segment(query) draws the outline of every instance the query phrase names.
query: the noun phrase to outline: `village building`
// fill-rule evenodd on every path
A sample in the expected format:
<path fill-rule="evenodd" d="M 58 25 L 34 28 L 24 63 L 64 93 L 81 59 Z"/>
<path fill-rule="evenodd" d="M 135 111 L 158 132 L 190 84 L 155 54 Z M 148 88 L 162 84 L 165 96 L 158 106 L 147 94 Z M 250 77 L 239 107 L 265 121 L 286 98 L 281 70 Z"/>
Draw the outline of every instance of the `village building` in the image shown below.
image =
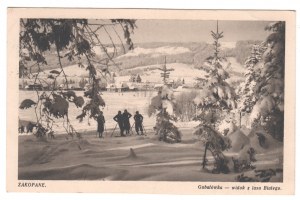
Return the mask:
<path fill-rule="evenodd" d="M 122 92 L 129 91 L 129 87 L 127 83 L 117 83 L 116 86 L 117 92 Z"/>
<path fill-rule="evenodd" d="M 117 92 L 117 89 L 115 84 L 113 82 L 112 84 L 108 84 L 106 87 L 106 90 L 109 92 Z"/>
<path fill-rule="evenodd" d="M 138 88 L 137 84 L 131 83 L 126 84 L 128 85 L 129 89 L 129 91 L 137 91 L 138 89 Z"/>

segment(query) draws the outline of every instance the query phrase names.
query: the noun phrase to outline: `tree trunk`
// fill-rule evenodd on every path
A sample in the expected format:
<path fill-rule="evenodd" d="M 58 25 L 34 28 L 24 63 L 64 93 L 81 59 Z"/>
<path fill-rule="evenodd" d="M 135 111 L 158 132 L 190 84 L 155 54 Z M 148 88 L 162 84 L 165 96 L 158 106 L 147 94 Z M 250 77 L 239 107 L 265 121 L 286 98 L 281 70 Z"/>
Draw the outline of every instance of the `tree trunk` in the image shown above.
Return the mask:
<path fill-rule="evenodd" d="M 209 143 L 210 142 L 206 142 L 204 154 L 203 158 L 202 167 L 204 169 L 206 165 L 206 156 Z"/>
<path fill-rule="evenodd" d="M 24 75 L 22 75 L 22 89 L 24 89 L 25 88 L 24 83 Z"/>
<path fill-rule="evenodd" d="M 211 117 L 211 123 L 213 123 L 213 127 L 215 131 L 215 125 L 214 114 L 214 110 L 212 110 L 212 117 L 211 115 L 212 119 Z"/>
<path fill-rule="evenodd" d="M 239 128 L 241 128 L 241 124 L 242 112 L 240 112 L 240 117 L 239 124 Z"/>

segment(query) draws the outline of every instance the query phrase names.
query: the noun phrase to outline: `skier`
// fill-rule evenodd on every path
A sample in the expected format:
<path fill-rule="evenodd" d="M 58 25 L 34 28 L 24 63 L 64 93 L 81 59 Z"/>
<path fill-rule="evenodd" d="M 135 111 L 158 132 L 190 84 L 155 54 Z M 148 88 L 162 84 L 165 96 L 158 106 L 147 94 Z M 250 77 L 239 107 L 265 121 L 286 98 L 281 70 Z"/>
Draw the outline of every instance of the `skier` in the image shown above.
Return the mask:
<path fill-rule="evenodd" d="M 99 134 L 99 138 L 102 138 L 103 136 L 104 129 L 105 119 L 103 115 L 103 113 L 101 110 L 97 117 L 97 123 L 98 125 L 97 130 Z"/>
<path fill-rule="evenodd" d="M 139 111 L 136 111 L 136 114 L 134 115 L 135 125 L 135 129 L 137 133 L 137 135 L 139 135 L 139 131 L 141 131 L 141 135 L 143 135 L 143 130 L 142 125 L 143 121 L 143 117 L 140 113 L 139 115 Z"/>
<path fill-rule="evenodd" d="M 115 122 L 116 121 L 117 122 L 120 129 L 120 132 L 121 136 L 126 136 L 123 134 L 124 130 L 124 121 L 123 116 L 121 112 L 122 111 L 118 111 L 118 114 L 113 118 Z"/>
<path fill-rule="evenodd" d="M 123 123 L 124 127 L 123 125 L 126 135 L 130 134 L 129 133 L 130 129 L 131 128 L 129 119 L 132 115 L 125 109 L 123 113 Z"/>

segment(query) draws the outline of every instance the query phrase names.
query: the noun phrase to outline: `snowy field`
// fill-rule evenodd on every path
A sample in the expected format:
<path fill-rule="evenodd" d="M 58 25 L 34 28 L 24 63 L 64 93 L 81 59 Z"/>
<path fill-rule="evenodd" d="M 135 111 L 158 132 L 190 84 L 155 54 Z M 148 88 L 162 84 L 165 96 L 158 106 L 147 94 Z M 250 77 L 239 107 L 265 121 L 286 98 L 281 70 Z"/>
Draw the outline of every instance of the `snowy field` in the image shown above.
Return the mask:
<path fill-rule="evenodd" d="M 209 151 L 207 157 L 208 162 L 207 169 L 202 169 L 201 165 L 204 152 L 204 146 L 192 133 L 192 129 L 184 129 L 182 132 L 182 143 L 170 144 L 159 141 L 157 135 L 152 131 L 148 131 L 147 136 L 113 137 L 107 135 L 102 139 L 97 138 L 93 132 L 86 133 L 83 139 L 79 140 L 75 139 L 67 140 L 64 135 L 57 135 L 55 139 L 51 140 L 40 140 L 31 135 L 27 136 L 19 136 L 19 180 L 76 180 L 123 181 L 184 181 L 237 182 L 236 177 L 242 173 L 234 173 L 231 157 L 239 157 L 241 152 L 237 147 L 249 145 L 257 149 L 256 162 L 253 163 L 257 170 L 274 169 L 282 169 L 283 158 L 282 154 L 283 150 L 282 144 L 275 141 L 268 137 L 267 142 L 268 148 L 261 148 L 255 135 L 248 137 L 244 136 L 241 132 L 232 133 L 230 137 L 233 141 L 233 148 L 229 151 L 223 152 L 230 162 L 228 165 L 231 171 L 227 174 L 213 174 L 209 172 L 214 166 L 214 159 Z M 270 182 L 282 182 L 283 178 L 282 172 L 279 172 L 270 179 Z M 246 176 L 255 177 L 254 169 L 243 172 Z"/>
<path fill-rule="evenodd" d="M 148 117 L 147 110 L 148 106 L 153 95 L 157 95 L 155 91 L 150 91 L 146 92 L 126 92 L 122 93 L 108 92 L 103 92 L 102 98 L 105 100 L 106 105 L 103 109 L 104 116 L 106 120 L 106 129 L 112 129 L 115 127 L 116 123 L 113 118 L 119 110 L 123 112 L 126 108 L 133 116 L 136 111 L 139 111 L 144 117 L 144 125 L 146 129 L 152 129 L 155 123 L 155 117 Z M 80 123 L 76 118 L 81 112 L 81 108 L 77 108 L 73 103 L 69 103 L 69 118 L 74 128 L 80 132 L 83 132 L 92 130 L 96 130 L 97 124 L 93 119 L 84 118 L 83 122 Z M 20 119 L 25 120 L 32 121 L 36 121 L 35 113 L 33 107 L 28 109 L 23 110 L 19 109 L 19 115 Z M 34 91 L 20 91 L 20 95 L 19 102 L 23 101 L 23 100 L 28 98 L 33 99 L 35 102 L 37 98 Z M 54 130 L 58 133 L 64 133 L 65 131 L 62 125 L 63 119 L 54 119 L 57 123 L 58 127 L 54 127 Z M 76 91 L 76 95 L 83 96 L 83 91 Z M 133 124 L 133 118 L 131 118 L 131 124 Z M 85 102 L 89 99 L 85 98 Z"/>
<path fill-rule="evenodd" d="M 155 116 L 148 117 L 148 107 L 153 96 L 154 96 L 158 93 L 155 91 L 141 91 L 139 92 L 125 92 L 121 93 L 115 92 L 102 92 L 102 97 L 107 105 L 103 108 L 102 108 L 106 122 L 106 129 L 112 129 L 117 125 L 113 118 L 119 110 L 123 112 L 126 108 L 133 116 L 137 110 L 144 116 L 143 124 L 146 130 L 152 130 L 155 125 Z M 72 124 L 76 130 L 83 133 L 87 131 L 91 131 L 96 130 L 97 126 L 96 121 L 92 119 L 84 118 L 83 122 L 79 122 L 76 118 L 81 112 L 81 108 L 77 108 L 73 103 L 69 103 L 69 118 Z M 19 109 L 19 118 L 23 120 L 36 122 L 36 118 L 33 106 L 32 108 L 26 109 L 25 110 Z M 36 101 L 37 97 L 34 91 L 20 91 L 20 96 L 19 100 L 20 104 L 24 99 L 30 98 Z M 54 128 L 56 134 L 66 133 L 63 127 L 63 119 L 54 119 L 57 125 Z M 181 128 L 189 128 L 197 126 L 198 122 L 191 121 L 193 122 L 177 122 L 176 125 Z M 83 96 L 83 91 L 76 91 L 76 95 Z M 134 122 L 133 117 L 129 120 L 132 126 Z M 86 97 L 84 101 L 88 100 Z"/>

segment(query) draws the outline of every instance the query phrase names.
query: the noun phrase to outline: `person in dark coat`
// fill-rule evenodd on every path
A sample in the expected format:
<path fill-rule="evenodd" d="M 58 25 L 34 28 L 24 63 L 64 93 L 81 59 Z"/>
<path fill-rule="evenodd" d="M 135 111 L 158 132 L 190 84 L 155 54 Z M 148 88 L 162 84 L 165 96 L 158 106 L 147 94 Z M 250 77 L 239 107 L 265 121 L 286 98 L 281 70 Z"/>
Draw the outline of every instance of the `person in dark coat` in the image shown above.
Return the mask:
<path fill-rule="evenodd" d="M 116 121 L 117 122 L 120 129 L 120 132 L 121 136 L 126 136 L 123 134 L 124 130 L 124 119 L 122 114 L 121 111 L 118 111 L 118 114 L 113 118 L 115 122 Z"/>
<path fill-rule="evenodd" d="M 99 134 L 99 138 L 102 138 L 103 136 L 104 129 L 105 119 L 103 115 L 103 113 L 101 110 L 97 117 L 97 123 L 98 125 L 97 130 Z"/>
<path fill-rule="evenodd" d="M 135 129 L 137 133 L 137 135 L 139 135 L 139 131 L 141 131 L 141 135 L 143 135 L 143 127 L 142 129 L 143 116 L 140 114 L 139 113 L 137 110 L 135 116 L 134 114 L 135 125 Z"/>
<path fill-rule="evenodd" d="M 123 118 L 124 122 L 123 120 L 124 128 L 124 129 L 126 133 L 126 135 L 128 135 L 131 127 L 130 128 L 130 124 L 129 117 L 130 119 L 132 115 L 125 109 L 123 113 Z"/>

